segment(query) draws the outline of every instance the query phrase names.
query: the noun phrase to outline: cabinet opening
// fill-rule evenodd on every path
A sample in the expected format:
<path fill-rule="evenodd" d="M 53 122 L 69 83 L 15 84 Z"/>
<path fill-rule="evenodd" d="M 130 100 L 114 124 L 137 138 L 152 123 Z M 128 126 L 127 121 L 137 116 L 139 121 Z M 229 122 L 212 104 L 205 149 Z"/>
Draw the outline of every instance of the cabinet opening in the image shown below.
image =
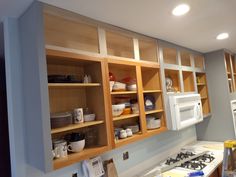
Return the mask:
<path fill-rule="evenodd" d="M 176 70 L 165 69 L 165 78 L 169 78 L 172 82 L 172 87 L 175 92 L 180 92 L 180 85 L 179 72 L 180 71 Z M 169 92 L 168 89 L 167 92 Z"/>
<path fill-rule="evenodd" d="M 46 45 L 50 45 L 68 48 L 91 52 L 95 53 L 99 53 L 98 31 L 96 26 L 89 25 L 85 23 L 80 21 L 73 17 L 65 17 L 57 15 L 53 15 L 48 13 L 44 13 L 44 21 L 45 41 Z"/>
<path fill-rule="evenodd" d="M 163 48 L 163 57 L 164 63 L 171 64 L 178 64 L 177 59 L 177 50 L 173 48 Z"/>
<path fill-rule="evenodd" d="M 180 53 L 181 61 L 181 65 L 183 66 L 187 66 L 191 67 L 191 57 L 190 53 L 189 53 L 185 51 L 181 51 Z"/>
<path fill-rule="evenodd" d="M 184 92 L 194 92 L 195 90 L 194 83 L 193 72 L 185 71 L 182 72 L 183 76 L 184 88 Z"/>
<path fill-rule="evenodd" d="M 142 67 L 141 70 L 142 74 L 143 90 L 146 91 L 151 90 L 149 91 L 154 90 L 161 90 L 160 75 L 160 70 L 156 68 L 154 68 Z"/>
<path fill-rule="evenodd" d="M 129 58 L 133 59 L 134 57 L 134 51 L 133 42 L 133 38 L 119 33 L 110 31 L 106 31 L 106 37 L 107 51 L 108 55 L 122 57 Z"/>
<path fill-rule="evenodd" d="M 200 55 L 195 55 L 194 58 L 194 66 L 197 68 L 204 69 L 204 57 Z"/>
<path fill-rule="evenodd" d="M 158 62 L 157 51 L 157 44 L 156 40 L 143 40 L 139 39 L 139 49 L 140 59 L 142 60 L 154 62 Z"/>

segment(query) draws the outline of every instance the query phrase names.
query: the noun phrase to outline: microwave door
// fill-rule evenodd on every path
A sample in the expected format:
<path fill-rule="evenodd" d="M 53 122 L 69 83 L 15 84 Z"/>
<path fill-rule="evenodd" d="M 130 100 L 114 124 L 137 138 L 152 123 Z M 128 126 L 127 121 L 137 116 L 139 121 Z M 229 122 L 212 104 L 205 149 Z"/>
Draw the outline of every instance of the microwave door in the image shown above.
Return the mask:
<path fill-rule="evenodd" d="M 179 105 L 177 109 L 178 109 L 177 113 L 178 113 L 176 117 L 177 119 L 176 124 L 177 122 L 177 129 L 179 130 L 194 124 L 196 123 L 196 119 L 195 117 L 196 111 L 195 113 L 196 109 L 195 108 L 196 104 L 195 103 L 193 104 L 189 103 L 187 104 L 183 104 Z"/>

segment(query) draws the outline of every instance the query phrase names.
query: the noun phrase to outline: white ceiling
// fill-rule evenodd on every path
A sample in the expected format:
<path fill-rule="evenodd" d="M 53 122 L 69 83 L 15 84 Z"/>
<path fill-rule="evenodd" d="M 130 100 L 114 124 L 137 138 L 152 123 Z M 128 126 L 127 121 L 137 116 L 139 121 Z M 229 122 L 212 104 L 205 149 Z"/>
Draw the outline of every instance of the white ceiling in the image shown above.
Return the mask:
<path fill-rule="evenodd" d="M 67 9 L 92 18 L 118 26 L 154 37 L 165 40 L 202 52 L 207 52 L 223 48 L 226 48 L 232 51 L 236 52 L 236 0 L 174 0 L 65 0 L 41 0 L 41 1 L 63 8 Z M 11 15 L 18 16 L 31 0 L 0 0 L 0 17 L 3 15 Z M 190 12 L 184 16 L 180 17 L 176 17 L 172 16 L 171 12 L 174 7 L 183 2 L 187 2 L 191 7 Z M 228 32 L 230 36 L 229 39 L 222 41 L 217 41 L 215 38 L 217 34 L 222 32 Z"/>

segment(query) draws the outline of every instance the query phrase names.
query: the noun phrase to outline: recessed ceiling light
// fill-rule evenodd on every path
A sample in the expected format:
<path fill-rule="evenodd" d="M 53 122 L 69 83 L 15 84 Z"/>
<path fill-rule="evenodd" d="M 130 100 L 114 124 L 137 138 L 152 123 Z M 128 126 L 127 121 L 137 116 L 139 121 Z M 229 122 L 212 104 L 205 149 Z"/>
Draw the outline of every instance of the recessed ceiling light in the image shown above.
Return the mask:
<path fill-rule="evenodd" d="M 219 33 L 221 34 L 217 35 L 216 39 L 219 40 L 227 39 L 229 36 L 229 34 L 227 33 Z"/>
<path fill-rule="evenodd" d="M 190 9 L 189 5 L 185 4 L 181 4 L 177 6 L 172 10 L 172 14 L 176 16 L 180 16 L 186 14 Z"/>

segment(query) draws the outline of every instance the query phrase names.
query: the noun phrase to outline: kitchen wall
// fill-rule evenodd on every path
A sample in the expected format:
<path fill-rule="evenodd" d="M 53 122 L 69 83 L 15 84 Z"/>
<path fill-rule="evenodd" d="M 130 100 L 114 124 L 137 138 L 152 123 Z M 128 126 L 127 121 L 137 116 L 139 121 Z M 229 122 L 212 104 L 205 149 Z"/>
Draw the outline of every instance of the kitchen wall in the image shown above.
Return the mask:
<path fill-rule="evenodd" d="M 228 81 L 224 60 L 224 51 L 222 50 L 206 53 L 205 55 L 206 73 L 207 75 L 209 95 L 210 99 L 211 109 L 212 116 L 210 118 L 206 118 L 203 122 L 197 125 L 197 136 L 199 140 L 222 141 L 229 139 L 235 139 L 234 133 L 232 116 L 230 104 L 230 99 L 236 98 L 236 94 L 229 94 Z"/>
<path fill-rule="evenodd" d="M 22 88 L 21 61 L 21 53 L 19 49 L 20 44 L 18 30 L 18 23 L 17 19 L 10 19 L 8 18 L 4 20 L 5 41 L 6 51 L 5 49 L 6 57 L 7 86 L 8 94 L 9 127 L 12 171 L 12 177 L 70 177 L 72 173 L 79 172 L 80 176 L 82 176 L 80 163 L 71 166 L 51 173 L 45 174 L 26 163 L 26 154 L 25 150 L 28 145 L 25 139 L 24 109 L 23 105 Z M 187 143 L 194 141 L 196 138 L 195 127 L 191 127 L 179 132 L 173 132 L 169 131 L 157 136 L 114 150 L 102 155 L 103 160 L 113 158 L 118 169 L 118 173 L 122 176 L 130 176 L 135 173 L 138 173 L 150 167 L 168 155 L 174 152 Z M 124 162 L 122 159 L 122 152 L 129 151 L 130 158 Z M 42 154 L 38 154 L 39 158 Z M 36 157 L 35 161 L 37 161 Z"/>

